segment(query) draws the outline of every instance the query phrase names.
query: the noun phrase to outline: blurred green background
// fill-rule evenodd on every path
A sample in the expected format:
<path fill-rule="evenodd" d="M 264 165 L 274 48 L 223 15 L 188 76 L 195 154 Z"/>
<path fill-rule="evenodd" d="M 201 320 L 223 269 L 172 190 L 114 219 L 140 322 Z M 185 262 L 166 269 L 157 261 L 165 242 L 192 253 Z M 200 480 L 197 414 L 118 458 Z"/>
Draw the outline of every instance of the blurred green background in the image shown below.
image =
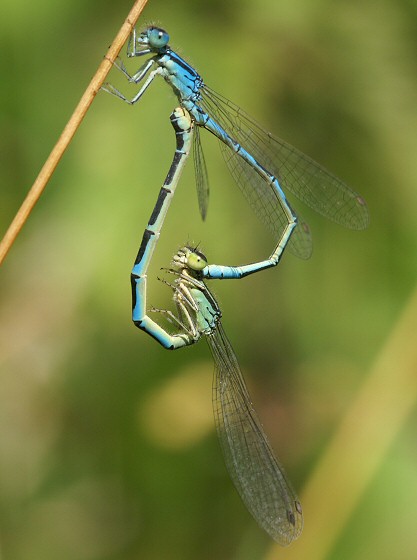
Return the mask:
<path fill-rule="evenodd" d="M 205 343 L 174 353 L 164 351 L 149 337 L 134 328 L 130 320 L 130 270 L 146 224 L 173 154 L 174 142 L 168 116 L 177 103 L 168 87 L 159 79 L 134 109 L 100 92 L 1 271 L 0 478 L 0 556 L 7 560 L 192 560 L 258 560 L 270 553 L 271 542 L 247 513 L 225 471 L 212 422 L 211 399 L 212 360 Z M 300 496 L 364 383 L 410 297 L 416 281 L 417 147 L 417 2 L 410 0 L 317 1 L 299 0 L 177 0 L 150 0 L 139 23 L 155 22 L 169 30 L 172 46 L 199 70 L 208 85 L 245 108 L 256 119 L 346 180 L 368 203 L 372 222 L 366 232 L 346 231 L 298 206 L 315 235 L 313 259 L 303 263 L 287 252 L 278 268 L 237 282 L 211 284 L 223 310 L 224 325 L 238 357 L 266 431 Z M 88 0 L 19 2 L 3 0 L 0 12 L 1 228 L 5 231 L 130 8 L 130 1 Z M 174 251 L 185 242 L 197 242 L 213 263 L 241 264 L 270 254 L 274 242 L 252 214 L 229 175 L 215 140 L 202 132 L 212 187 L 208 219 L 203 225 L 199 216 L 190 161 L 168 216 L 149 276 L 149 304 L 170 307 L 170 291 L 155 279 L 161 266 L 167 266 Z M 320 559 L 416 559 L 417 553 L 415 522 L 417 510 L 415 407 L 408 405 L 394 437 L 355 506 Z M 298 549 L 325 502 L 343 503 L 349 484 L 322 486 L 322 498 L 305 507 L 306 534 L 289 549 L 273 550 L 274 558 L 312 558 Z M 362 459 L 342 452 L 336 458 L 348 472 Z M 366 409 L 349 437 L 354 441 L 369 420 Z M 378 425 L 381 437 L 391 428 L 389 413 Z M 134 94 L 115 71 L 108 80 Z M 404 366 L 399 359 L 390 370 L 394 380 Z M 385 384 L 380 384 L 381 398 L 389 398 Z M 409 331 L 403 342 L 412 342 L 417 333 Z M 333 515 L 326 514 L 323 525 L 331 527 Z M 393 406 L 402 415 L 401 400 Z M 313 535 L 318 544 L 325 534 Z"/>

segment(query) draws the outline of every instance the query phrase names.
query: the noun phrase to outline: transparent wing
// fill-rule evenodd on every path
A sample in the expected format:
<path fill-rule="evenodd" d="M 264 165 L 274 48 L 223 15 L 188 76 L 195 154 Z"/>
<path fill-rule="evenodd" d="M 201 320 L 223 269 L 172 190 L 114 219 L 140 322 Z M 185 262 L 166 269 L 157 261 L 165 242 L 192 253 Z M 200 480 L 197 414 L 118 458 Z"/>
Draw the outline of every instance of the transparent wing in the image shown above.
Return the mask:
<path fill-rule="evenodd" d="M 286 215 L 282 208 L 281 202 L 279 196 L 251 166 L 222 142 L 219 142 L 224 159 L 235 181 L 241 190 L 247 201 L 258 217 L 269 229 L 277 242 L 280 240 L 284 230 L 288 223 Z M 308 225 L 303 221 L 297 211 L 298 223 L 292 234 L 288 244 L 289 249 L 297 256 L 304 259 L 308 259 L 311 255 L 312 251 L 312 238 Z"/>
<path fill-rule="evenodd" d="M 209 185 L 207 169 L 201 143 L 200 134 L 200 130 L 198 126 L 194 126 L 194 138 L 193 142 L 195 174 L 196 180 L 197 192 L 199 208 L 202 219 L 205 220 L 207 214 L 209 193 Z"/>
<path fill-rule="evenodd" d="M 365 229 L 370 221 L 365 201 L 343 182 L 313 160 L 284 141 L 274 137 L 267 132 L 236 105 L 206 86 L 202 86 L 199 105 L 223 127 L 225 131 L 256 159 L 260 164 L 277 177 L 284 191 L 289 191 L 307 205 L 327 218 L 351 229 Z M 238 167 L 246 165 L 242 158 L 236 163 L 225 155 L 228 150 L 225 146 L 223 153 L 234 177 L 238 172 L 230 166 Z M 265 183 L 260 191 L 260 185 L 255 185 L 257 198 L 264 198 L 267 189 Z M 244 184 L 239 185 L 244 192 L 254 186 L 246 180 Z"/>
<path fill-rule="evenodd" d="M 274 455 L 258 418 L 252 406 L 248 392 L 235 355 L 220 323 L 207 338 L 215 363 L 215 374 L 213 386 L 213 405 L 217 430 L 228 471 L 245 505 L 259 524 L 275 541 L 284 546 L 296 539 L 302 531 L 303 521 L 300 504 L 283 470 Z"/>

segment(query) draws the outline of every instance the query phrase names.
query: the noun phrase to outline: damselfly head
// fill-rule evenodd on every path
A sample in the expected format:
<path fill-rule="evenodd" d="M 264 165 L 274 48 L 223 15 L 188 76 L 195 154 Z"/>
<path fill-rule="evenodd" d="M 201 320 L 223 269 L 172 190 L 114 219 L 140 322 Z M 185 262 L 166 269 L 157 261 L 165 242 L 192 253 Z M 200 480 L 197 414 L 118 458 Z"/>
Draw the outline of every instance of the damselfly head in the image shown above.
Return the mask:
<path fill-rule="evenodd" d="M 187 266 L 191 269 L 195 271 L 200 271 L 204 269 L 208 264 L 206 256 L 201 252 L 194 248 L 187 247 L 188 251 L 187 258 Z"/>
<path fill-rule="evenodd" d="M 166 47 L 169 41 L 169 37 L 168 33 L 164 30 L 160 28 L 154 26 L 150 26 L 142 32 L 136 40 L 139 45 L 147 45 L 152 51 L 157 52 L 163 51 Z"/>
<path fill-rule="evenodd" d="M 192 247 L 184 246 L 174 255 L 173 260 L 173 265 L 180 268 L 186 268 L 193 271 L 198 272 L 202 271 L 208 264 L 207 259 L 203 253 Z"/>

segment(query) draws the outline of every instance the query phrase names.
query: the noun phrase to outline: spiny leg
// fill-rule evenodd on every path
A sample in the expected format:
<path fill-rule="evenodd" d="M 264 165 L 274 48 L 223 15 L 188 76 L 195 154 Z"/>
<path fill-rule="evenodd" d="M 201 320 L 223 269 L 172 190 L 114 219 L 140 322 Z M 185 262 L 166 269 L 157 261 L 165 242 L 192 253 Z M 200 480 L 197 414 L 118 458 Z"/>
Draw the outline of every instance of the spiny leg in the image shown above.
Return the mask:
<path fill-rule="evenodd" d="M 111 84 L 107 81 L 101 88 L 102 90 L 115 96 L 119 98 L 125 102 L 131 105 L 135 104 L 140 99 L 155 77 L 159 74 L 161 74 L 161 69 L 157 68 L 151 72 L 141 88 L 137 94 L 133 98 L 129 99 L 116 88 Z M 133 76 L 128 80 L 137 83 L 142 80 L 148 71 L 152 64 L 148 64 L 146 67 L 146 71 L 140 69 L 139 72 Z M 124 72 L 126 76 L 130 76 L 128 74 Z M 152 59 L 150 62 L 152 63 Z"/>
<path fill-rule="evenodd" d="M 185 303 L 175 298 L 175 294 L 173 299 L 176 299 L 177 307 L 181 316 L 186 320 L 183 321 L 173 312 L 170 310 L 161 309 L 152 307 L 150 310 L 155 313 L 159 313 L 166 316 L 170 322 L 178 326 L 190 336 L 193 340 L 193 342 L 197 342 L 201 336 L 201 334 L 196 327 L 195 322 L 192 318 L 187 306 L 188 300 Z"/>

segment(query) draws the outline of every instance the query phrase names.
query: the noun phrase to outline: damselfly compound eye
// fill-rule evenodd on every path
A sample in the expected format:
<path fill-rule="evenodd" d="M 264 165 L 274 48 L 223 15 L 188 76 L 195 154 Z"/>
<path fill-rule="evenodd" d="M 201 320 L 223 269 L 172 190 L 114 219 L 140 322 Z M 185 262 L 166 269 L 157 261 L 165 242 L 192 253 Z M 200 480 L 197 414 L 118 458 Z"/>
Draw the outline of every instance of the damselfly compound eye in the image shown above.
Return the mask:
<path fill-rule="evenodd" d="M 162 29 L 158 28 L 149 28 L 148 33 L 149 46 L 153 49 L 158 50 L 164 48 L 168 44 L 169 40 L 169 36 L 167 32 Z"/>
<path fill-rule="evenodd" d="M 195 250 L 188 255 L 187 262 L 187 264 L 192 270 L 199 271 L 203 270 L 207 265 L 208 264 L 205 256 L 201 253 Z"/>

